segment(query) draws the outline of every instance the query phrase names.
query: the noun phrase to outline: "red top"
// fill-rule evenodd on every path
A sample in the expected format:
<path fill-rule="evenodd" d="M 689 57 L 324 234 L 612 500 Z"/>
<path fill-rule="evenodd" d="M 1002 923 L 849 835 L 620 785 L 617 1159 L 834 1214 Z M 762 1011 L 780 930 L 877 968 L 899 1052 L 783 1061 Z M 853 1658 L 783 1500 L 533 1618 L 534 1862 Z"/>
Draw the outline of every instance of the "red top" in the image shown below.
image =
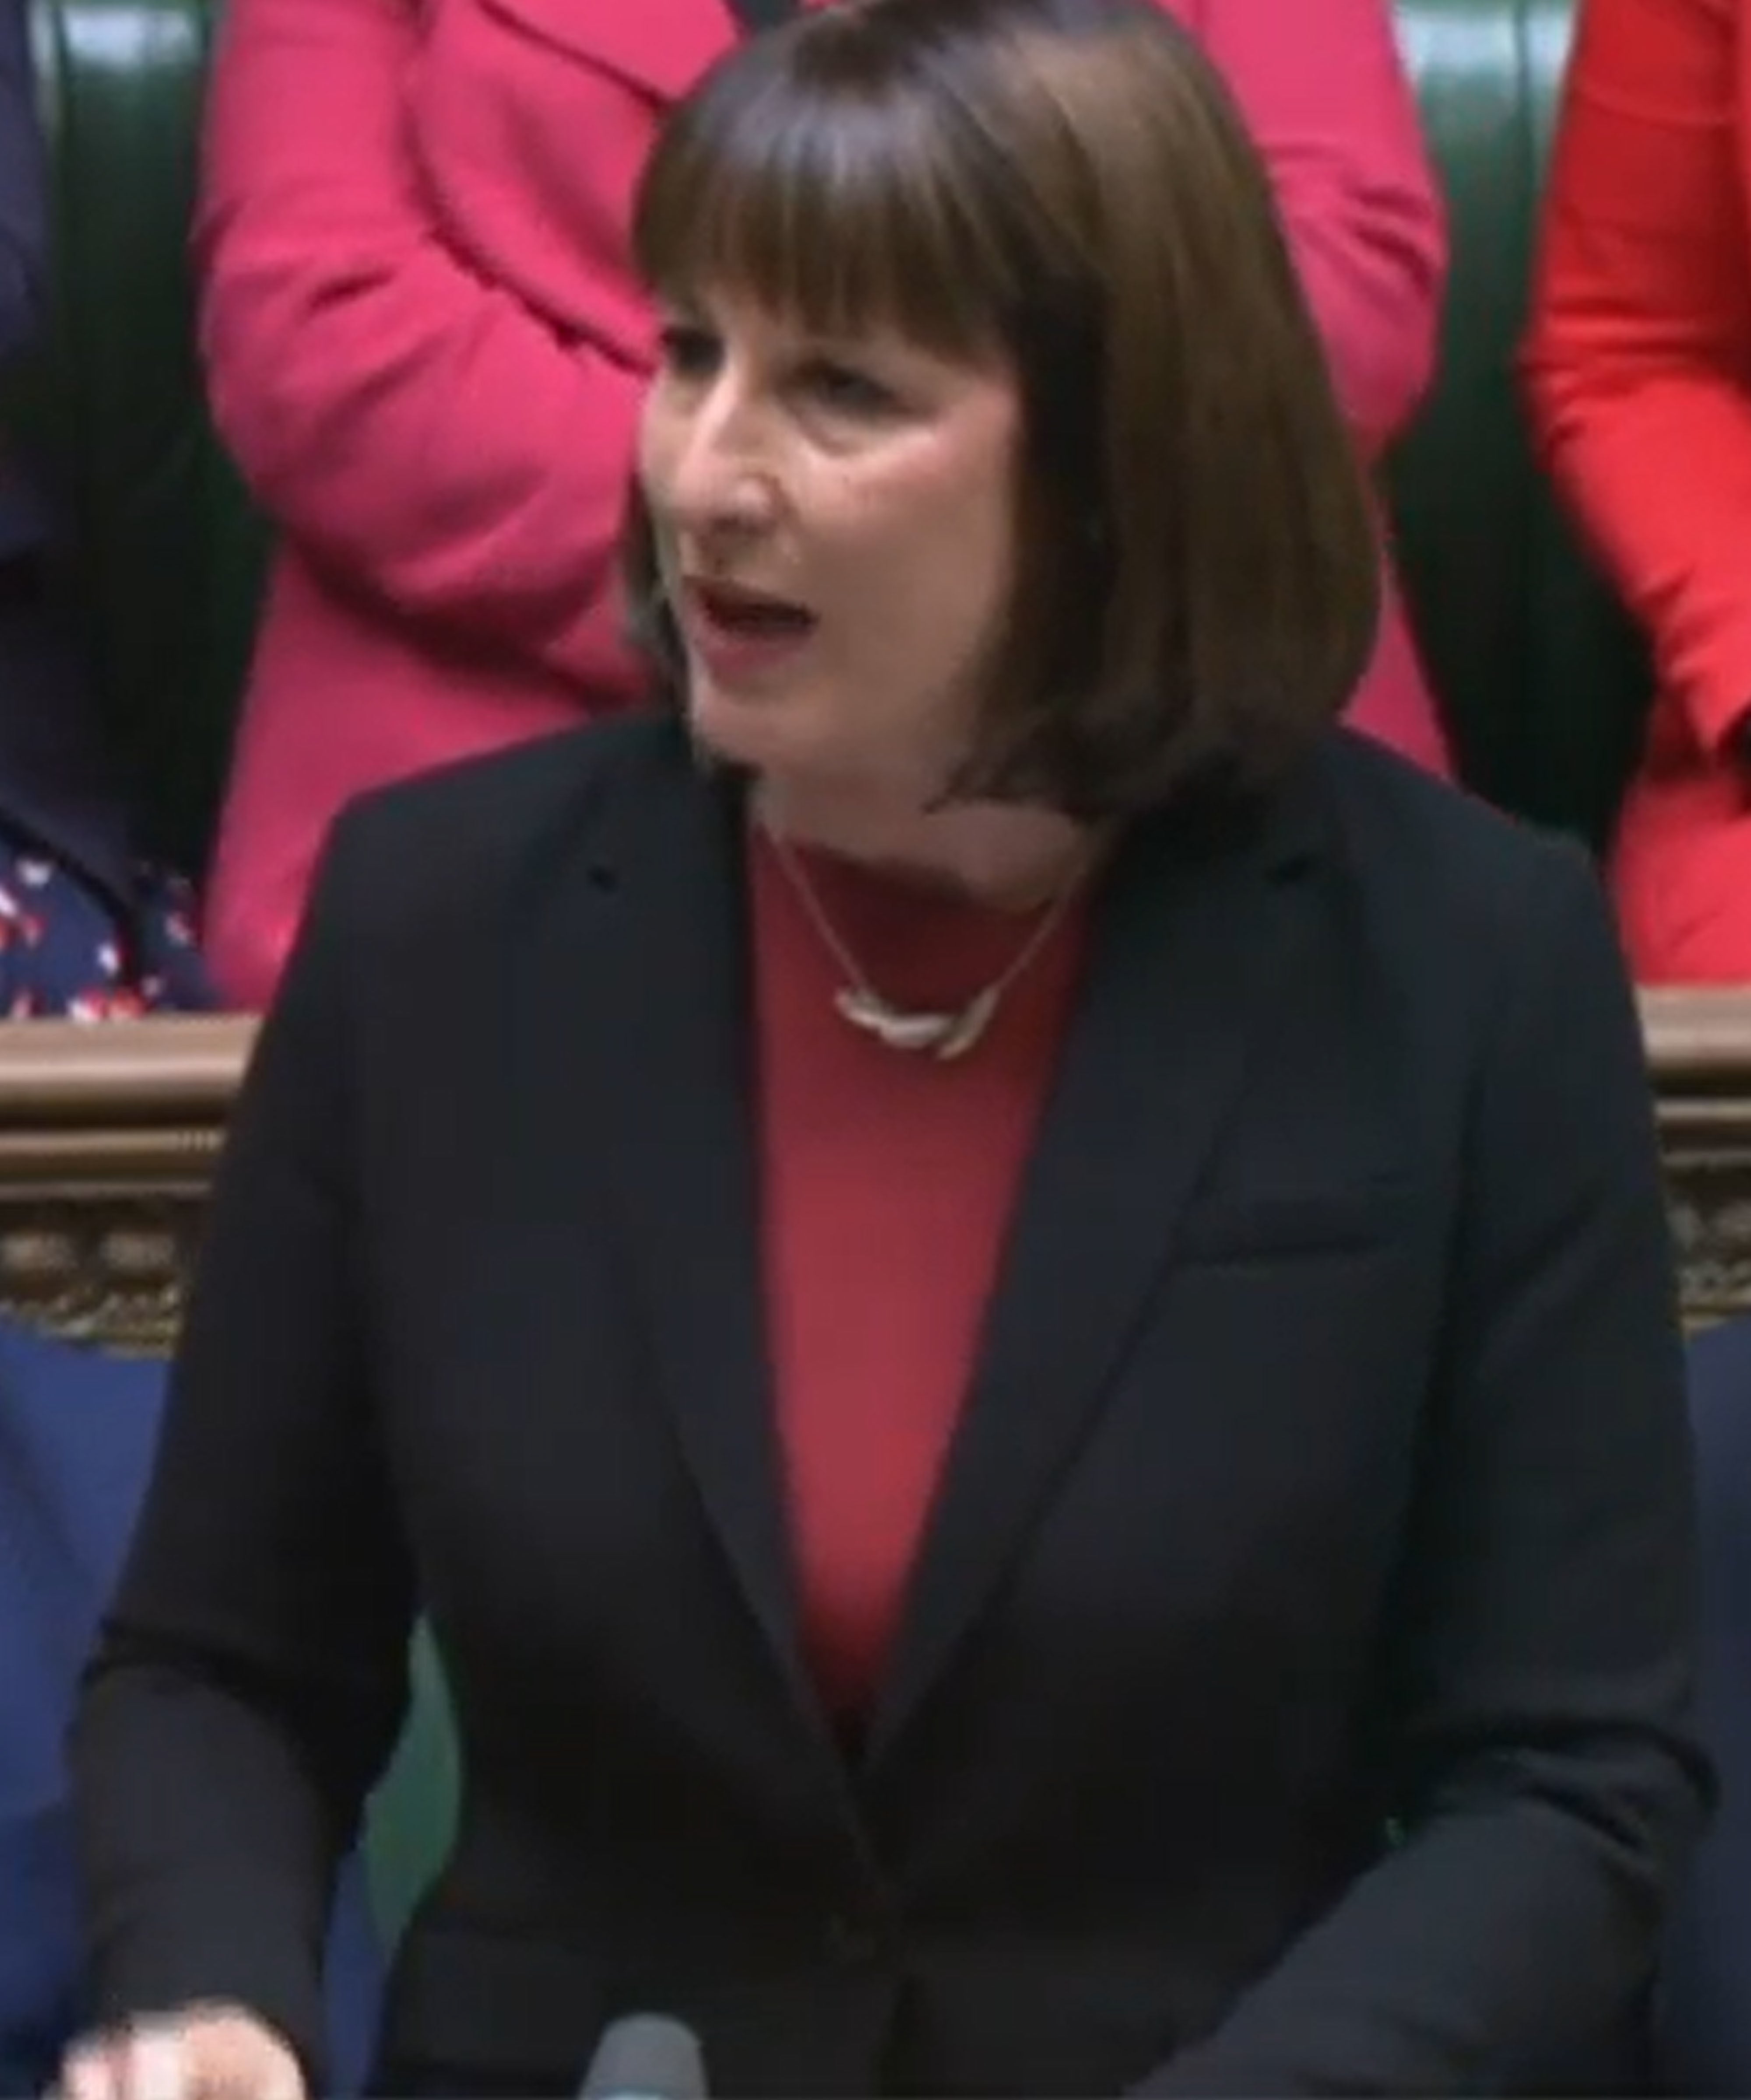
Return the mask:
<path fill-rule="evenodd" d="M 889 1048 L 849 1026 L 832 1004 L 845 981 L 768 841 L 751 854 L 769 1342 L 801 1590 L 805 1647 L 831 1710 L 847 1718 L 866 1704 L 899 1618 L 902 1596 L 973 1369 L 981 1320 L 1079 972 L 1086 915 L 1074 909 L 1008 991 L 977 1048 L 953 1063 Z M 921 894 L 818 853 L 801 857 L 827 916 L 874 986 L 899 1004 L 956 1008 L 997 977 L 1026 942 L 1039 920 Z"/>

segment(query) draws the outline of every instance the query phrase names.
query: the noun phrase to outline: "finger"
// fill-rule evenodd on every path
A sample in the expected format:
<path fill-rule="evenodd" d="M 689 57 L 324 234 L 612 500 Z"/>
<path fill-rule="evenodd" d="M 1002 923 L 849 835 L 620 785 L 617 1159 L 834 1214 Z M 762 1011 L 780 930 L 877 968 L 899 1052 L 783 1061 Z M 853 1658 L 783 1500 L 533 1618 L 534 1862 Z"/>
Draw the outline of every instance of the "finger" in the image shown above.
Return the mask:
<path fill-rule="evenodd" d="M 257 2100 L 306 2100 L 305 2089 L 301 2071 L 296 2060 L 285 2052 L 276 2052 L 271 2071 Z"/>
<path fill-rule="evenodd" d="M 77 2045 L 64 2058 L 58 2083 L 49 2100 L 123 2100 L 121 2087 L 121 2046 L 115 2039 L 108 2036 Z"/>
<path fill-rule="evenodd" d="M 117 2100 L 189 2100 L 188 2054 L 181 2025 L 170 2023 L 143 2023 L 128 2037 L 123 2075 L 124 2092 Z"/>

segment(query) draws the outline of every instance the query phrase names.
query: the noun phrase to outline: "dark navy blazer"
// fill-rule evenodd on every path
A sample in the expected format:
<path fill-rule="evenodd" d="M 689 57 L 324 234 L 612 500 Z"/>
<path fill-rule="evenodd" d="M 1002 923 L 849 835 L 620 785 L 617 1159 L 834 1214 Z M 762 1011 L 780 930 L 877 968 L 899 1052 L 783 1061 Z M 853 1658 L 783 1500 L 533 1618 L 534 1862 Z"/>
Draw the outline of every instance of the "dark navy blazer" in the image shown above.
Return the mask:
<path fill-rule="evenodd" d="M 1751 2093 L 1751 1318 L 1740 1317 L 1705 1332 L 1690 1345 L 1690 1386 L 1700 1485 L 1702 1586 L 1700 1723 L 1720 1777 L 1717 1819 L 1695 1859 L 1672 1922 L 1663 1977 L 1658 2026 L 1660 2085 L 1665 2091 L 1698 2096 Z"/>

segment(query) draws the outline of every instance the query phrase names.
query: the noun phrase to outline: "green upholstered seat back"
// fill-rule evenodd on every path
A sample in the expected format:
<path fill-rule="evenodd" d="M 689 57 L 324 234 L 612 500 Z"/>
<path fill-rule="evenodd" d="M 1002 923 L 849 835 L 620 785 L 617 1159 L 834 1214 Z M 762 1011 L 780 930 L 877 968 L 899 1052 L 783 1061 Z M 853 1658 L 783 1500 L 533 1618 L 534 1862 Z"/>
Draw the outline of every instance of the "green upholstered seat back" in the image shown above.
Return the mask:
<path fill-rule="evenodd" d="M 428 1884 L 449 1842 L 456 1820 L 459 1793 L 458 1755 L 449 1701 L 434 1647 L 423 1632 L 412 1652 L 411 1711 L 394 1762 L 377 1791 L 368 1823 L 368 1855 L 374 1908 L 386 1937 L 395 1937 Z"/>
<path fill-rule="evenodd" d="M 82 603 L 104 713 L 126 761 L 151 837 L 192 865 L 203 851 L 210 827 L 260 592 L 263 536 L 210 430 L 194 348 L 187 243 L 201 107 L 213 24 L 208 0 L 36 0 L 33 19 L 43 112 L 51 143 L 55 311 L 52 331 L 24 386 L 28 435 L 46 449 L 73 519 L 74 586 Z"/>
<path fill-rule="evenodd" d="M 1570 32 L 1570 0 L 1398 0 L 1399 25 L 1448 199 L 1454 258 L 1436 391 L 1393 464 L 1392 501 L 1412 612 L 1470 782 L 1506 806 L 1598 840 L 1607 829 L 1639 739 L 1649 686 L 1643 650 L 1616 603 L 1581 556 L 1532 458 L 1512 363 L 1523 325 L 1541 185 Z"/>

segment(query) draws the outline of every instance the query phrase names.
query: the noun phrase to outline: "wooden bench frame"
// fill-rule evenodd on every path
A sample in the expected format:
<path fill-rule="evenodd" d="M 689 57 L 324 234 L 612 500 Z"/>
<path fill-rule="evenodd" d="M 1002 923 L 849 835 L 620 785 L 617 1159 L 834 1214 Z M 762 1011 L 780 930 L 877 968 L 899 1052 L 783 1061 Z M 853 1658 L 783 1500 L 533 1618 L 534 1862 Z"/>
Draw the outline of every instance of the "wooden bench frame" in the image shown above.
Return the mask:
<path fill-rule="evenodd" d="M 228 1017 L 102 1023 L 27 1022 L 0 1026 L 0 1308 L 49 1332 L 125 1349 L 163 1352 L 172 1342 L 227 1112 L 254 1035 L 253 1021 Z M 1751 990 L 1648 993 L 1642 1001 L 1687 1317 L 1698 1325 L 1751 1307 Z"/>
<path fill-rule="evenodd" d="M 51 1020 L 0 1025 L 0 1308 L 49 1332 L 129 1350 L 165 1351 L 171 1343 L 231 1102 L 254 1035 L 253 1021 L 230 1017 L 163 1018 L 86 1025 Z"/>
<path fill-rule="evenodd" d="M 1751 990 L 1644 992 L 1641 1002 L 1645 1037 L 1656 1088 L 1661 1138 L 1687 1317 L 1695 1325 L 1751 1309 Z"/>

